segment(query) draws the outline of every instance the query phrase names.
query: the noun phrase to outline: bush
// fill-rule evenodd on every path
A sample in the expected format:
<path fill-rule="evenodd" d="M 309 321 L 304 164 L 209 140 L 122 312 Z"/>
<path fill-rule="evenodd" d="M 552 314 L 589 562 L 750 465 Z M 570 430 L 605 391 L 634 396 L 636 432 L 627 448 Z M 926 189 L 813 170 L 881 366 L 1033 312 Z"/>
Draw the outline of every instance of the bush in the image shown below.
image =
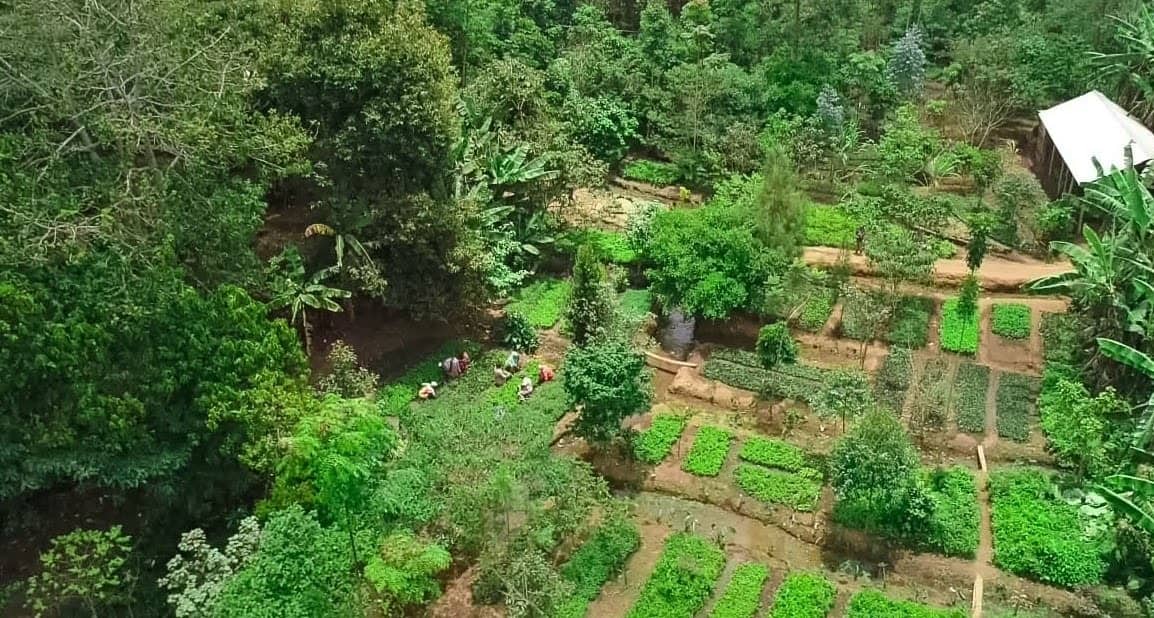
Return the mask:
<path fill-rule="evenodd" d="M 909 349 L 902 347 L 892 347 L 877 375 L 876 388 L 878 402 L 899 413 L 903 408 L 907 390 L 910 386 L 913 364 L 912 354 Z"/>
<path fill-rule="evenodd" d="M 819 332 L 828 321 L 836 302 L 836 292 L 832 289 L 823 289 L 813 295 L 805 302 L 797 319 L 797 326 L 808 332 Z"/>
<path fill-rule="evenodd" d="M 502 342 L 504 346 L 513 350 L 531 353 L 539 347 L 539 337 L 535 329 L 524 315 L 515 311 L 506 314 L 504 321 Z"/>
<path fill-rule="evenodd" d="M 949 364 L 945 358 L 936 357 L 929 360 L 924 364 L 909 411 L 913 428 L 923 431 L 941 431 L 946 427 L 949 405 L 950 384 L 948 380 Z"/>
<path fill-rule="evenodd" d="M 723 595 L 718 601 L 710 615 L 711 618 L 753 618 L 757 611 L 759 605 L 762 590 L 768 577 L 768 569 L 764 565 L 752 563 L 745 563 L 736 569 Z"/>
<path fill-rule="evenodd" d="M 740 459 L 753 463 L 792 472 L 800 471 L 805 466 L 805 453 L 798 447 L 778 439 L 756 436 L 745 441 L 739 454 Z"/>
<path fill-rule="evenodd" d="M 649 160 L 635 160 L 624 164 L 622 171 L 622 176 L 627 179 L 647 183 L 658 186 L 667 186 L 677 184 L 681 178 L 679 170 L 674 164 Z"/>
<path fill-rule="evenodd" d="M 806 512 L 813 511 L 821 497 L 822 485 L 820 472 L 807 468 L 795 473 L 781 472 L 745 463 L 738 465 L 735 471 L 735 478 L 738 485 L 744 492 L 765 503 L 786 505 L 796 510 Z"/>
<path fill-rule="evenodd" d="M 841 332 L 845 337 L 859 341 L 866 341 L 874 339 L 876 333 L 872 331 L 876 323 L 876 316 L 882 309 L 884 304 L 878 294 L 868 291 L 863 291 L 859 293 L 848 293 L 843 296 L 843 310 L 841 326 Z"/>
<path fill-rule="evenodd" d="M 588 606 L 598 595 L 603 585 L 622 571 L 626 561 L 640 546 L 640 535 L 636 524 L 625 519 L 613 519 L 604 524 L 575 552 L 561 569 L 561 576 L 575 585 L 572 597 L 561 605 L 556 618 L 582 618 L 586 615 Z"/>
<path fill-rule="evenodd" d="M 565 317 L 568 328 L 572 334 L 573 343 L 579 346 L 587 345 L 591 340 L 604 334 L 609 327 L 614 316 L 614 296 L 606 281 L 605 269 L 598 259 L 593 248 L 589 245 L 584 245 L 578 250 L 572 273 L 570 292 L 566 302 Z"/>
<path fill-rule="evenodd" d="M 891 321 L 887 338 L 890 343 L 916 349 L 924 348 L 928 342 L 928 334 L 933 306 L 933 301 L 928 298 L 913 296 L 908 296 L 901 299 L 896 308 Z"/>
<path fill-rule="evenodd" d="M 833 584 L 819 573 L 794 572 L 789 574 L 777 590 L 769 618 L 825 618 L 833 607 L 836 599 L 836 590 Z"/>
<path fill-rule="evenodd" d="M 667 414 L 658 414 L 653 419 L 650 427 L 637 433 L 633 441 L 634 456 L 639 461 L 646 463 L 655 464 L 665 459 L 682 434 L 687 422 L 687 417 L 683 415 Z"/>
<path fill-rule="evenodd" d="M 843 209 L 837 207 L 814 204 L 809 204 L 806 209 L 805 228 L 805 245 L 810 246 L 821 246 L 839 248 L 851 248 L 855 246 L 856 240 L 856 231 L 859 223 Z"/>
<path fill-rule="evenodd" d="M 875 590 L 863 590 L 852 597 L 846 614 L 846 618 L 965 618 L 968 614 L 964 611 L 957 609 L 940 609 L 908 601 L 897 600 L 886 597 L 882 592 Z"/>
<path fill-rule="evenodd" d="M 958 298 L 953 298 L 946 301 L 943 308 L 939 331 L 941 348 L 948 351 L 971 355 L 977 353 L 979 334 L 979 317 L 976 311 L 968 314 L 959 311 Z"/>
<path fill-rule="evenodd" d="M 553 279 L 545 279 L 529 285 L 518 291 L 506 308 L 507 313 L 518 312 L 524 315 L 532 326 L 539 329 L 548 329 L 553 327 L 560 318 L 564 310 L 569 293 L 570 284 L 567 280 Z"/>
<path fill-rule="evenodd" d="M 773 368 L 780 364 L 791 364 L 797 361 L 798 348 L 797 344 L 793 339 L 785 323 L 780 322 L 764 326 L 760 329 L 756 347 L 758 357 L 762 366 L 768 368 Z"/>
<path fill-rule="evenodd" d="M 1025 339 L 1029 337 L 1031 330 L 1031 309 L 1025 304 L 995 304 L 993 308 L 992 323 L 992 330 L 995 334 L 1012 339 Z"/>
<path fill-rule="evenodd" d="M 652 397 L 651 373 L 645 365 L 644 357 L 626 343 L 615 340 L 597 340 L 584 347 L 571 347 L 566 357 L 564 388 L 571 406 L 582 406 L 582 410 L 573 427 L 576 434 L 592 442 L 607 442 L 621 433 L 621 423 L 624 418 L 647 409 Z"/>
<path fill-rule="evenodd" d="M 959 427 L 962 431 L 977 434 L 985 433 L 986 407 L 986 397 L 990 372 L 987 367 L 968 362 L 959 365 L 955 380 L 955 396 L 953 402 L 954 413 Z"/>
<path fill-rule="evenodd" d="M 1020 442 L 1026 442 L 1029 437 L 1029 407 L 1034 398 L 1034 394 L 1037 390 L 1038 379 L 1019 374 L 1005 373 L 1001 375 L 996 395 L 997 409 L 997 430 L 999 436 Z"/>
<path fill-rule="evenodd" d="M 705 605 L 724 566 L 726 558 L 722 550 L 702 537 L 684 533 L 671 535 L 667 541 L 655 568 L 627 618 L 692 618 Z"/>
<path fill-rule="evenodd" d="M 729 450 L 733 435 L 730 431 L 710 426 L 703 426 L 698 431 L 690 451 L 683 464 L 682 468 L 686 471 L 699 476 L 717 476 L 723 466 Z"/>
<path fill-rule="evenodd" d="M 1007 469 L 991 473 L 989 484 L 992 502 L 992 522 L 996 565 L 1008 571 L 1052 584 L 1068 587 L 1100 583 L 1107 567 L 1097 546 L 1103 539 L 1086 539 L 1078 507 L 1060 501 L 1054 497 L 1053 483 L 1045 473 L 1031 469 Z"/>

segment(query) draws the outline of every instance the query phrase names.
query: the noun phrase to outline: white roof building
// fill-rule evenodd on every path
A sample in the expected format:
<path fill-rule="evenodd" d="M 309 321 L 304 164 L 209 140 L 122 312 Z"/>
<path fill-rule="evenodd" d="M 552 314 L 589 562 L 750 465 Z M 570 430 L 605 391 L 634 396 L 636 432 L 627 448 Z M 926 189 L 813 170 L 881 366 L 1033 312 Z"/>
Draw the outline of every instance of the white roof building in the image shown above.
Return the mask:
<path fill-rule="evenodd" d="M 1094 163 L 1096 159 L 1105 172 L 1125 167 L 1125 148 L 1131 147 L 1135 166 L 1154 160 L 1154 134 L 1119 106 L 1098 91 L 1092 91 L 1040 112 L 1039 116 L 1044 132 L 1060 156 L 1068 173 L 1060 182 L 1067 189 L 1073 184 L 1082 185 L 1098 179 L 1099 175 Z"/>

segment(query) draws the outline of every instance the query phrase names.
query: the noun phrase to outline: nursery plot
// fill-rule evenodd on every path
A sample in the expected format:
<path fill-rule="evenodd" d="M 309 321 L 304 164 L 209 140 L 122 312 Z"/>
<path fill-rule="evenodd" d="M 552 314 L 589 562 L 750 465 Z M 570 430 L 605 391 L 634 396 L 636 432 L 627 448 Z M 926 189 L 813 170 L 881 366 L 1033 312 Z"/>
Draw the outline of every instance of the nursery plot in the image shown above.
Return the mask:
<path fill-rule="evenodd" d="M 626 561 L 640 546 L 640 534 L 636 525 L 632 521 L 612 520 L 599 528 L 572 556 L 560 571 L 563 577 L 574 584 L 574 590 L 568 601 L 562 604 L 556 614 L 557 618 L 583 618 L 586 614 L 590 603 L 596 598 L 604 584 L 622 571 Z"/>
<path fill-rule="evenodd" d="M 717 476 L 723 466 L 728 454 L 733 437 L 733 432 L 721 428 L 710 426 L 703 426 L 698 431 L 689 453 L 683 462 L 682 469 L 698 476 Z"/>
<path fill-rule="evenodd" d="M 889 343 L 915 349 L 924 348 L 928 342 L 930 322 L 934 306 L 932 299 L 914 296 L 903 297 L 898 304 L 891 319 L 887 337 Z"/>
<path fill-rule="evenodd" d="M 715 606 L 710 614 L 710 618 L 753 618 L 758 609 L 763 588 L 770 572 L 764 565 L 753 563 L 746 563 L 736 568 L 724 593 Z"/>
<path fill-rule="evenodd" d="M 1022 340 L 1029 338 L 1031 331 L 1031 310 L 1028 305 L 1016 303 L 998 303 L 993 305 L 992 311 L 991 328 L 992 332 L 1007 339 Z"/>
<path fill-rule="evenodd" d="M 980 316 L 977 310 L 968 313 L 960 310 L 958 298 L 951 298 L 944 303 L 939 329 L 940 345 L 943 350 L 970 355 L 977 354 L 980 329 Z"/>
<path fill-rule="evenodd" d="M 703 374 L 706 378 L 716 380 L 737 388 L 787 399 L 810 402 L 819 394 L 823 383 L 829 372 L 824 369 L 803 364 L 780 365 L 772 370 L 763 369 L 755 353 L 731 348 L 717 348 L 703 366 Z"/>
<path fill-rule="evenodd" d="M 654 570 L 643 589 L 639 598 L 627 618 L 649 618 L 655 616 L 667 618 L 691 618 L 704 607 L 723 569 L 726 559 L 724 552 L 713 543 L 700 536 L 680 532 L 669 538 Z"/>
<path fill-rule="evenodd" d="M 949 379 L 949 362 L 942 358 L 933 358 L 927 361 L 919 378 L 909 412 L 912 426 L 918 431 L 942 431 L 946 426 L 949 398 L 951 386 Z"/>
<path fill-rule="evenodd" d="M 743 443 L 739 456 L 743 461 L 792 472 L 800 471 L 805 465 L 805 452 L 800 448 L 779 439 L 756 436 L 748 439 Z"/>
<path fill-rule="evenodd" d="M 913 366 L 912 354 L 909 349 L 901 347 L 893 347 L 886 357 L 877 375 L 875 391 L 879 402 L 897 412 L 901 412 L 911 381 Z"/>
<path fill-rule="evenodd" d="M 997 405 L 997 430 L 1000 437 L 1020 442 L 1028 441 L 1030 433 L 1030 407 L 1033 403 L 1039 382 L 1037 378 L 1020 374 L 1005 373 L 1000 376 L 996 397 Z"/>
<path fill-rule="evenodd" d="M 836 292 L 832 289 L 822 289 L 809 298 L 803 305 L 799 314 L 795 321 L 797 326 L 806 332 L 819 332 L 828 321 L 836 302 Z"/>
<path fill-rule="evenodd" d="M 968 613 L 960 609 L 937 608 L 909 601 L 891 599 L 879 590 L 863 590 L 852 597 L 846 614 L 846 618 L 966 618 Z"/>
<path fill-rule="evenodd" d="M 653 419 L 649 428 L 639 432 L 633 442 L 635 457 L 640 461 L 653 464 L 658 463 L 666 457 L 680 438 L 689 419 L 686 414 L 657 414 Z"/>
<path fill-rule="evenodd" d="M 752 464 L 743 463 L 738 465 L 734 472 L 737 485 L 746 493 L 762 502 L 787 506 L 798 511 L 809 512 L 815 509 L 821 497 L 822 479 L 820 472 L 807 467 L 796 473 L 779 471 Z"/>
<path fill-rule="evenodd" d="M 769 618 L 825 618 L 833 607 L 836 600 L 836 588 L 827 578 L 818 573 L 794 572 L 788 575 L 776 592 Z"/>
<path fill-rule="evenodd" d="M 985 433 L 986 426 L 986 401 L 990 375 L 990 368 L 968 362 L 959 365 L 955 378 L 953 393 L 953 410 L 959 429 L 966 432 L 977 434 Z"/>

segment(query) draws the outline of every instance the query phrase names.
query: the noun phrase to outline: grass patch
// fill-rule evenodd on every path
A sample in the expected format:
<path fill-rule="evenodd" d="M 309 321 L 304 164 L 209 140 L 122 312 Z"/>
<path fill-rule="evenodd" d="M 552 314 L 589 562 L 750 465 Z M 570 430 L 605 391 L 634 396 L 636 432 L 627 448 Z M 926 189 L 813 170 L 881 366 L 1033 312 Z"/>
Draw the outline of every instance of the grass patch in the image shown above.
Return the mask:
<path fill-rule="evenodd" d="M 821 473 L 807 467 L 796 473 L 776 471 L 750 464 L 738 464 L 735 473 L 735 479 L 739 487 L 747 494 L 765 503 L 785 505 L 798 511 L 809 512 L 815 509 L 821 496 L 822 484 Z"/>
<path fill-rule="evenodd" d="M 793 572 L 788 575 L 777 590 L 769 618 L 825 618 L 833 607 L 836 599 L 836 589 L 830 581 L 820 574 L 803 572 Z"/>
<path fill-rule="evenodd" d="M 935 608 L 930 606 L 909 601 L 891 599 L 878 590 L 862 590 L 852 597 L 846 614 L 846 618 L 966 618 L 968 612 L 958 609 Z"/>
<path fill-rule="evenodd" d="M 1038 386 L 1038 379 L 1021 374 L 1005 373 L 1001 375 L 996 395 L 997 409 L 997 430 L 1000 437 L 1020 442 L 1028 441 L 1030 430 L 1029 408 Z"/>
<path fill-rule="evenodd" d="M 941 348 L 945 350 L 958 353 L 972 355 L 977 352 L 979 336 L 979 316 L 976 310 L 967 316 L 958 310 L 958 298 L 951 298 L 944 303 L 939 331 Z"/>
<path fill-rule="evenodd" d="M 733 436 L 731 431 L 712 426 L 703 426 L 698 431 L 688 455 L 682 465 L 683 470 L 699 476 L 706 476 L 713 477 L 717 476 L 725 462 Z"/>
<path fill-rule="evenodd" d="M 542 279 L 523 288 L 514 294 L 513 299 L 506 307 L 507 312 L 515 311 L 524 315 L 533 327 L 540 329 L 550 329 L 558 322 L 562 315 L 565 307 L 571 286 L 569 280 L 557 279 Z"/>
<path fill-rule="evenodd" d="M 556 618 L 582 618 L 586 615 L 589 605 L 598 595 L 603 585 L 621 572 L 627 559 L 637 550 L 640 544 L 640 535 L 636 524 L 624 519 L 614 519 L 601 526 L 571 557 L 561 569 L 561 576 L 575 585 L 572 596 L 557 609 Z"/>
<path fill-rule="evenodd" d="M 617 308 L 622 319 L 628 323 L 640 323 L 652 311 L 653 303 L 652 295 L 648 289 L 627 289 L 618 296 Z"/>
<path fill-rule="evenodd" d="M 725 555 L 722 550 L 702 537 L 684 533 L 671 535 L 667 541 L 653 572 L 642 590 L 639 598 L 627 616 L 631 618 L 692 618 L 705 605 L 725 564 Z"/>
<path fill-rule="evenodd" d="M 739 454 L 740 459 L 752 463 L 792 472 L 800 471 L 805 466 L 805 454 L 803 450 L 796 446 L 778 439 L 756 436 L 745 441 Z"/>
<path fill-rule="evenodd" d="M 959 428 L 963 431 L 976 434 L 981 434 L 985 432 L 986 411 L 986 395 L 988 387 L 990 372 L 988 368 L 974 363 L 967 362 L 959 365 L 955 379 L 954 387 L 953 410 Z"/>
<path fill-rule="evenodd" d="M 930 321 L 934 306 L 932 299 L 915 296 L 907 296 L 902 298 L 895 309 L 886 338 L 890 343 L 916 349 L 924 348 L 928 342 Z"/>
<path fill-rule="evenodd" d="M 811 203 L 806 207 L 805 232 L 805 245 L 810 246 L 820 246 L 840 248 L 851 248 L 855 246 L 858 223 L 844 210 L 835 206 L 825 206 Z"/>
<path fill-rule="evenodd" d="M 1100 551 L 1102 540 L 1088 538 L 1077 507 L 1055 498 L 1052 479 L 1041 471 L 1032 469 L 1008 469 L 993 472 L 989 480 L 992 503 L 992 522 L 996 565 L 1010 572 L 1052 584 L 1069 587 L 1100 583 L 1107 567 Z"/>
<path fill-rule="evenodd" d="M 633 441 L 634 455 L 637 460 L 645 463 L 656 464 L 665 459 L 682 434 L 688 420 L 685 415 L 669 414 L 658 414 L 653 419 L 650 427 L 637 433 Z"/>
<path fill-rule="evenodd" d="M 642 182 L 658 186 L 667 186 L 677 184 L 680 180 L 680 172 L 675 164 L 642 159 L 628 162 L 623 166 L 621 174 L 624 179 Z"/>
<path fill-rule="evenodd" d="M 761 593 L 769 574 L 768 569 L 764 565 L 753 563 L 746 563 L 736 568 L 724 593 L 710 614 L 710 618 L 752 618 L 757 611 L 760 601 Z"/>
<path fill-rule="evenodd" d="M 886 357 L 877 375 L 875 389 L 877 398 L 881 404 L 899 413 L 903 408 L 907 390 L 910 386 L 912 377 L 913 363 L 912 353 L 909 349 L 901 347 L 893 347 Z"/>
<path fill-rule="evenodd" d="M 1029 337 L 1031 330 L 1031 310 L 1029 306 L 1022 304 L 1013 303 L 1009 304 L 995 304 L 993 308 L 991 331 L 1000 336 L 1011 339 L 1025 339 Z"/>

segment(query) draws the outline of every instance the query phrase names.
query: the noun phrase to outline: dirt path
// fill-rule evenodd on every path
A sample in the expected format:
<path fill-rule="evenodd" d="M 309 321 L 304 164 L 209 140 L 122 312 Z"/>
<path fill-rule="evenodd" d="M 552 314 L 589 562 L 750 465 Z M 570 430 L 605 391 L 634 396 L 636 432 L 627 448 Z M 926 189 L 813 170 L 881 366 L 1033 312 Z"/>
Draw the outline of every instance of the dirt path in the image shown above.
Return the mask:
<path fill-rule="evenodd" d="M 1058 274 L 1073 269 L 1068 262 L 1058 262 L 1050 263 L 1024 256 L 1003 257 L 990 255 L 986 257 L 978 273 L 983 289 L 990 291 L 1019 291 L 1024 284 L 1040 277 Z M 960 285 L 969 273 L 969 269 L 964 259 L 945 259 L 936 261 L 933 278 L 936 285 L 955 287 Z M 804 259 L 809 265 L 824 266 L 833 266 L 838 262 L 843 252 L 839 249 L 822 247 L 807 247 L 804 252 Z M 871 275 L 866 256 L 848 255 L 849 264 L 855 275 Z"/>

